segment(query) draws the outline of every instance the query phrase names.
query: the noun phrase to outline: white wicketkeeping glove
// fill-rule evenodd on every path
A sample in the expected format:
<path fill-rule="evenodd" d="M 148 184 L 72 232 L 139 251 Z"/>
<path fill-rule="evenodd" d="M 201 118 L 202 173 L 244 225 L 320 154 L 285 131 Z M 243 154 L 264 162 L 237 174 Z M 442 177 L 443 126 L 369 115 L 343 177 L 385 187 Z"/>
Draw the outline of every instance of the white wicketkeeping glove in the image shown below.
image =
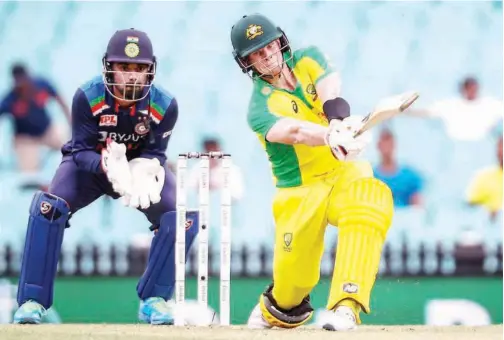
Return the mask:
<path fill-rule="evenodd" d="M 357 159 L 364 149 L 371 142 L 371 135 L 367 131 L 356 137 L 353 136 L 359 131 L 362 126 L 362 121 L 363 117 L 359 116 L 350 116 L 341 121 L 336 119 L 331 120 L 329 127 L 329 130 L 326 136 L 326 143 L 332 150 L 336 158 L 343 161 L 349 161 Z"/>
<path fill-rule="evenodd" d="M 161 192 L 164 185 L 165 175 L 165 171 L 158 159 L 137 158 L 129 161 L 129 166 L 132 177 L 132 192 L 131 196 L 124 196 L 122 202 L 127 206 L 135 208 L 147 209 L 152 204 L 160 203 L 161 197 Z"/>
<path fill-rule="evenodd" d="M 121 196 L 129 195 L 131 193 L 132 187 L 131 175 L 130 170 L 126 156 L 126 148 L 125 144 L 119 144 L 108 139 L 105 147 L 102 151 L 102 167 L 109 181 L 112 185 L 113 190 Z"/>

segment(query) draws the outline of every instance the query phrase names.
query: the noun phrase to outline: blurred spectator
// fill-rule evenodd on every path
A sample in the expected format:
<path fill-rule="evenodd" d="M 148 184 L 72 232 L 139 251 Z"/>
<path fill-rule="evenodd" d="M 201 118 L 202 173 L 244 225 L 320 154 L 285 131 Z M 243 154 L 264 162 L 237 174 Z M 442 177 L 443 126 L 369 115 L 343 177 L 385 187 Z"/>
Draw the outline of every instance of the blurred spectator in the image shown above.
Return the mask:
<path fill-rule="evenodd" d="M 233 200 L 240 200 L 243 196 L 243 177 L 240 168 L 233 163 L 230 172 L 230 185 L 231 195 Z M 211 191 L 218 190 L 222 187 L 223 182 L 222 173 L 222 161 L 218 159 L 210 159 L 210 172 L 209 187 Z M 221 152 L 222 150 L 219 141 L 214 138 L 208 138 L 203 141 L 203 148 L 204 152 Z M 197 190 L 199 183 L 199 172 L 200 168 L 198 163 L 192 170 L 189 177 L 189 183 L 192 188 Z"/>
<path fill-rule="evenodd" d="M 389 186 L 392 192 L 394 200 L 395 207 L 404 207 L 412 205 L 421 205 L 421 198 L 422 180 L 420 175 L 413 169 L 407 166 L 398 164 L 395 158 L 395 138 L 390 130 L 384 129 L 380 134 L 377 145 L 380 156 L 380 163 L 374 169 L 374 174 L 376 178 L 381 180 Z"/>
<path fill-rule="evenodd" d="M 469 204 L 483 207 L 489 211 L 493 220 L 501 209 L 502 211 L 503 197 L 503 138 L 500 137 L 497 144 L 497 156 L 498 164 L 485 168 L 477 172 L 471 181 L 467 189 L 466 195 L 466 199 Z"/>
<path fill-rule="evenodd" d="M 59 150 L 62 146 L 64 142 L 60 136 L 58 130 L 52 122 L 46 109 L 46 105 L 49 99 L 53 98 L 58 102 L 69 122 L 71 117 L 69 108 L 63 100 L 57 93 L 52 85 L 45 79 L 38 77 L 31 76 L 23 65 L 19 64 L 15 64 L 11 70 L 14 86 L 0 102 L 0 114 L 6 113 L 10 113 L 14 120 L 14 147 L 18 160 L 19 170 L 24 173 L 31 174 L 35 174 L 39 169 L 40 146 L 44 145 L 54 150 Z"/>
<path fill-rule="evenodd" d="M 480 96 L 480 87 L 478 82 L 475 78 L 469 77 L 462 81 L 459 88 L 461 97 L 451 98 L 439 101 L 434 103 L 427 109 L 412 109 L 407 111 L 413 114 L 440 118 L 444 123 L 447 134 L 455 140 L 468 141 L 476 141 L 484 138 L 493 131 L 502 120 L 504 111 L 504 107 L 502 101 L 489 96 Z"/>

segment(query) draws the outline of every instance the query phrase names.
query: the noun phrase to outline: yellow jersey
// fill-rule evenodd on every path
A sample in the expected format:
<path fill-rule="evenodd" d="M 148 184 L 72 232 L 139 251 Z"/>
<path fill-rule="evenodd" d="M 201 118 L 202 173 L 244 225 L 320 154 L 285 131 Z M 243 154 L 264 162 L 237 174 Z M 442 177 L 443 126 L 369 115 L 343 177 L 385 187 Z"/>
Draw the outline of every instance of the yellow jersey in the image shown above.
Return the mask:
<path fill-rule="evenodd" d="M 473 180 L 471 182 L 467 190 L 466 196 L 468 203 L 480 205 L 484 207 L 491 212 L 496 212 L 502 209 L 503 199 L 503 170 L 499 165 L 494 167 L 486 168 L 477 173 Z"/>
<path fill-rule="evenodd" d="M 298 80 L 294 91 L 276 88 L 260 78 L 255 81 L 248 112 L 248 123 L 251 129 L 255 132 L 268 156 L 271 165 L 276 187 L 282 188 L 300 186 L 335 169 L 339 162 L 333 155 L 329 147 L 325 146 L 314 147 L 300 144 L 290 145 L 268 142 L 265 137 L 272 126 L 280 119 L 284 117 L 290 117 L 319 124 L 328 127 L 328 121 L 323 111 L 323 104 L 317 94 L 315 86 L 322 79 L 333 71 L 327 58 L 318 49 L 314 46 L 302 49 L 293 52 L 293 57 L 286 62 Z"/>

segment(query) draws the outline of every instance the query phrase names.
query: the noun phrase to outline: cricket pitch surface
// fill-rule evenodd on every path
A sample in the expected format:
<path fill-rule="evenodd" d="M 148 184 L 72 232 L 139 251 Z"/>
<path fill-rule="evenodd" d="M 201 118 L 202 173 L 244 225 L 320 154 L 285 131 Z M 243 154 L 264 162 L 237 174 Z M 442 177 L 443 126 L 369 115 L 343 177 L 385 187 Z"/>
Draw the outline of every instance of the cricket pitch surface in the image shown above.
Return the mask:
<path fill-rule="evenodd" d="M 341 339 L 362 340 L 393 340 L 397 339 L 406 340 L 484 340 L 502 339 L 503 331 L 502 325 L 497 325 L 477 327 L 459 326 L 440 327 L 424 326 L 362 326 L 355 330 L 348 332 L 330 332 L 309 327 L 287 330 L 282 329 L 266 330 L 250 330 L 242 326 L 224 327 L 220 326 L 206 327 L 186 327 L 135 325 L 103 324 L 45 324 L 41 325 L 0 325 L 0 340 L 79 340 L 83 339 L 104 340 L 115 339 L 120 340 L 173 339 L 194 339 L 215 340 L 228 339 L 239 340 L 266 339 L 270 340 L 275 339 L 295 340 L 299 339 L 322 340 L 326 339 L 337 340 Z"/>

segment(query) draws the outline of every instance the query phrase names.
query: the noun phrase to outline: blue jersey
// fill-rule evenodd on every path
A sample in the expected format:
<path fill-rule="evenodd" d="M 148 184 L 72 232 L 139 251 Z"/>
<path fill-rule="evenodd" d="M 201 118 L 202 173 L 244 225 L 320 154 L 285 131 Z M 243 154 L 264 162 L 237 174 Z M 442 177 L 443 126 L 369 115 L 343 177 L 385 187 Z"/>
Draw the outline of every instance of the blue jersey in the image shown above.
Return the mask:
<path fill-rule="evenodd" d="M 14 119 L 14 129 L 16 134 L 24 134 L 37 137 L 43 135 L 50 125 L 50 118 L 46 109 L 46 105 L 48 100 L 57 96 L 55 89 L 47 80 L 40 78 L 32 78 L 30 93 L 25 96 L 21 95 L 14 90 L 10 91 L 0 102 L 0 114 L 5 113 L 10 113 Z"/>
<path fill-rule="evenodd" d="M 155 85 L 151 86 L 149 94 L 142 100 L 127 108 L 119 107 L 112 96 L 108 93 L 100 75 L 82 86 L 75 93 L 72 104 L 72 139 L 62 147 L 62 155 L 72 155 L 75 162 L 80 169 L 97 173 L 102 173 L 101 162 L 101 151 L 105 146 L 108 138 L 119 143 L 127 144 L 127 160 L 139 157 L 146 158 L 157 158 L 163 166 L 166 161 L 165 154 L 170 137 L 178 116 L 178 107 L 175 98 Z"/>
<path fill-rule="evenodd" d="M 383 172 L 379 166 L 374 169 L 374 176 L 388 185 L 392 192 L 395 207 L 404 207 L 410 205 L 412 197 L 416 194 L 420 193 L 423 185 L 421 176 L 412 168 L 405 166 L 398 166 L 396 173 L 389 173 Z"/>

